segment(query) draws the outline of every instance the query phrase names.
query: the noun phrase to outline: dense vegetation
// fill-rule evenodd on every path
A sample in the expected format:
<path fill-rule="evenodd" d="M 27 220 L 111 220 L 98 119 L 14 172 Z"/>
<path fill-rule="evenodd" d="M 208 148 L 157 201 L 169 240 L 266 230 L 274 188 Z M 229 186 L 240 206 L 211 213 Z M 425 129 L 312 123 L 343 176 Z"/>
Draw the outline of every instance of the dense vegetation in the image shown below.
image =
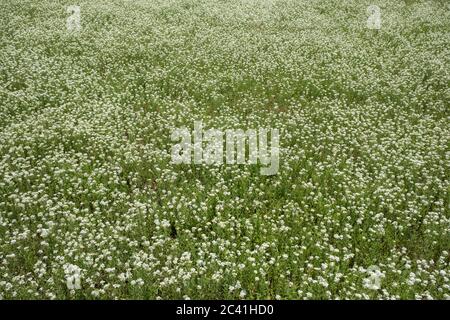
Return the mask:
<path fill-rule="evenodd" d="M 254 0 L 105 0 L 61 1 L 1 0 L 0 11 L 0 297 L 6 299 L 133 299 L 215 298 L 268 299 L 441 299 L 450 297 L 449 127 L 450 11 L 446 1 Z M 211 129 L 277 128 L 281 134 L 280 170 L 276 176 L 261 176 L 258 165 L 174 165 L 171 161 L 171 130 L 184 126 L 191 129 L 198 119 Z M 81 31 L 66 30 L 67 6 L 80 5 Z M 381 29 L 366 28 L 370 3 L 381 7 Z"/>

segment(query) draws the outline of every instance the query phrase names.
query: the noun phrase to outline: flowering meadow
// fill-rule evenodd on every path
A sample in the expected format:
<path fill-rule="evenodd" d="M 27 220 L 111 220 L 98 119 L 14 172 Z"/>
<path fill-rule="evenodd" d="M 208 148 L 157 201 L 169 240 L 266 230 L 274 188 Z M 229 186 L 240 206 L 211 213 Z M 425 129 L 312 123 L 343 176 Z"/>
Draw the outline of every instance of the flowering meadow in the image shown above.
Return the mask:
<path fill-rule="evenodd" d="M 450 7 L 448 1 L 395 0 L 114 0 L 0 0 L 0 299 L 450 299 Z M 276 128 L 280 138 L 279 171 L 273 175 L 260 175 L 260 164 L 174 164 L 171 160 L 171 132 L 180 126 L 192 130 L 195 121 L 202 121 L 205 128 L 238 129 Z M 379 24 L 373 29 L 368 22 L 371 4 L 379 8 Z M 79 25 L 69 29 L 70 6 L 79 6 Z"/>

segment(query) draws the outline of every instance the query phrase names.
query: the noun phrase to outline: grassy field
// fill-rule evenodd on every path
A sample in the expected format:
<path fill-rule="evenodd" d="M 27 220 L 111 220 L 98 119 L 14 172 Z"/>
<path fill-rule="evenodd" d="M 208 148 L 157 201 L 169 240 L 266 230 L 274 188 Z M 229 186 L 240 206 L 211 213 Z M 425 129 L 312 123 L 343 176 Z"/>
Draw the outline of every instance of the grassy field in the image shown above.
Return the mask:
<path fill-rule="evenodd" d="M 62 1 L 0 0 L 0 299 L 449 299 L 450 295 L 450 75 L 450 8 L 447 1 L 255 0 L 96 0 Z M 207 128 L 227 129 L 276 128 L 280 133 L 280 167 L 277 175 L 260 175 L 260 165 L 174 165 L 171 160 L 171 132 L 178 127 L 194 128 L 194 121 L 202 121 Z M 68 5 L 80 6 L 81 30 L 67 30 Z M 371 3 L 380 7 L 381 29 L 366 27 Z"/>

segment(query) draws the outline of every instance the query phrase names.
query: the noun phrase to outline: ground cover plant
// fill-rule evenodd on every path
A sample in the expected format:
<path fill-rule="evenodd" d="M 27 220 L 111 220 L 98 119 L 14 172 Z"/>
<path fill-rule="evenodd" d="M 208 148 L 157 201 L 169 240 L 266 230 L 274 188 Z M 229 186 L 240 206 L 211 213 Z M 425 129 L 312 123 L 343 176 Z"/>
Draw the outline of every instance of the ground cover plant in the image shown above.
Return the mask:
<path fill-rule="evenodd" d="M 0 299 L 445 299 L 450 297 L 449 131 L 450 9 L 447 1 L 265 0 L 105 0 L 61 1 L 1 0 L 0 11 Z M 171 131 L 180 127 L 192 129 L 196 120 L 208 128 L 227 129 L 278 128 L 280 137 L 279 172 L 270 176 L 260 175 L 260 165 L 173 164 L 171 160 Z M 75 14 L 66 8 L 79 6 L 80 30 L 68 28 L 68 19 Z M 369 27 L 371 5 L 379 9 L 381 26 Z"/>

